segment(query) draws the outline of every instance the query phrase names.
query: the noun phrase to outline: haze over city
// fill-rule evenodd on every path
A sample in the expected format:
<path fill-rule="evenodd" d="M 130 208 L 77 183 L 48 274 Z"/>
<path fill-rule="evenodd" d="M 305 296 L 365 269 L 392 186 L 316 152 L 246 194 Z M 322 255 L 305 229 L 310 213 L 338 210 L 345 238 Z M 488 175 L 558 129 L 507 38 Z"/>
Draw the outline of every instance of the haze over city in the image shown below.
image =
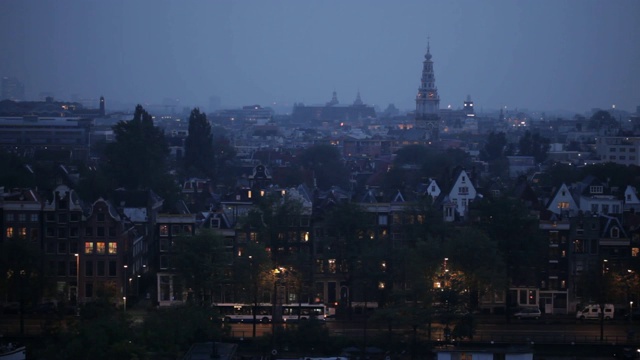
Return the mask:
<path fill-rule="evenodd" d="M 640 10 L 639 1 L 436 1 L 252 1 L 230 2 L 194 1 L 28 1 L 9 0 L 0 2 L 0 76 L 12 76 L 24 83 L 27 99 L 39 100 L 42 94 L 52 94 L 56 99 L 89 98 L 97 100 L 102 94 L 112 106 L 159 103 L 168 98 L 179 99 L 179 105 L 207 107 L 210 96 L 218 97 L 223 107 L 257 104 L 290 111 L 294 103 L 317 104 L 329 101 L 334 90 L 342 104 L 352 104 L 359 90 L 363 101 L 383 109 L 390 103 L 403 110 L 413 110 L 427 44 L 430 43 L 441 107 L 459 107 L 470 94 L 480 111 L 502 107 L 583 112 L 595 107 L 633 110 L 640 102 L 640 22 L 636 21 Z"/>

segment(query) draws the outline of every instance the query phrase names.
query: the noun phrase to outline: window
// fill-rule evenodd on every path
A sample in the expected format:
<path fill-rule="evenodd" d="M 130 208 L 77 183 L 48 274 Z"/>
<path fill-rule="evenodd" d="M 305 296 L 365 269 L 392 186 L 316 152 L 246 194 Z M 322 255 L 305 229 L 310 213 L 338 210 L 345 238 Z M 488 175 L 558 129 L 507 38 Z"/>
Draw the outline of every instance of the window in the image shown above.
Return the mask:
<path fill-rule="evenodd" d="M 112 227 L 109 227 L 108 231 L 109 237 L 116 237 L 116 231 L 115 227 L 111 226 Z"/>
<path fill-rule="evenodd" d="M 85 276 L 93 276 L 93 263 L 91 260 L 87 260 L 86 262 L 85 260 Z"/>
<path fill-rule="evenodd" d="M 69 267 L 69 276 L 76 276 L 77 274 L 77 265 L 76 261 L 70 261 L 68 265 Z"/>
<path fill-rule="evenodd" d="M 96 272 L 97 276 L 105 276 L 105 262 L 103 261 L 97 261 L 96 267 L 97 265 Z"/>
<path fill-rule="evenodd" d="M 576 239 L 575 241 L 574 239 L 574 253 L 583 253 L 584 251 L 584 244 L 583 240 Z"/>
<path fill-rule="evenodd" d="M 115 242 L 109 242 L 108 245 L 108 254 L 112 255 L 116 255 L 117 253 L 117 245 L 119 245 Z"/>
<path fill-rule="evenodd" d="M 336 273 L 337 268 L 336 265 L 336 260 L 334 259 L 329 259 L 328 262 L 328 271 L 331 273 Z"/>
<path fill-rule="evenodd" d="M 97 216 L 97 221 L 100 222 L 104 222 L 105 220 L 105 214 L 103 213 L 98 213 Z"/>
<path fill-rule="evenodd" d="M 27 228 L 23 227 L 19 229 L 19 237 L 22 239 L 26 239 L 27 235 Z"/>
<path fill-rule="evenodd" d="M 76 213 L 71 213 L 69 217 L 70 217 L 70 221 L 73 222 L 78 222 L 79 220 L 79 215 Z"/>
<path fill-rule="evenodd" d="M 89 226 L 85 228 L 85 236 L 90 237 L 94 236 L 93 235 L 93 228 Z"/>
<path fill-rule="evenodd" d="M 598 204 L 591 204 L 591 212 L 593 213 L 597 213 L 598 211 Z"/>
<path fill-rule="evenodd" d="M 46 252 L 47 254 L 51 254 L 55 253 L 56 246 L 55 242 L 51 241 L 48 241 L 46 244 Z"/>
<path fill-rule="evenodd" d="M 79 236 L 79 229 L 76 227 L 71 227 L 69 232 L 69 236 L 75 238 Z"/>
<path fill-rule="evenodd" d="M 13 238 L 14 234 L 14 230 L 13 227 L 7 227 L 6 230 L 6 237 L 9 238 Z"/>
<path fill-rule="evenodd" d="M 58 252 L 59 254 L 63 254 L 67 253 L 67 245 L 66 241 L 62 240 L 63 241 L 58 241 Z"/>
<path fill-rule="evenodd" d="M 53 213 L 47 213 L 46 216 L 46 221 L 49 222 L 55 222 L 55 214 Z"/>
<path fill-rule="evenodd" d="M 184 225 L 183 228 L 183 232 L 190 235 L 192 234 L 192 226 L 190 225 Z"/>
<path fill-rule="evenodd" d="M 168 229 L 168 225 L 160 225 L 160 236 L 168 236 L 169 234 Z"/>
<path fill-rule="evenodd" d="M 613 227 L 611 230 L 611 238 L 619 238 L 620 232 L 619 228 L 617 227 Z"/>
<path fill-rule="evenodd" d="M 92 242 L 85 242 L 85 248 L 84 253 L 87 254 L 92 254 L 94 251 L 94 243 Z"/>
<path fill-rule="evenodd" d="M 67 237 L 67 233 L 66 228 L 58 228 L 57 231 L 58 235 L 57 233 L 58 238 L 65 238 Z"/>
<path fill-rule="evenodd" d="M 115 277 L 117 274 L 117 270 L 116 263 L 117 265 L 116 261 L 109 261 L 109 268 L 108 275 L 111 277 Z"/>
<path fill-rule="evenodd" d="M 173 225 L 171 229 L 171 234 L 174 235 L 179 235 L 181 231 L 181 229 L 180 225 Z"/>
<path fill-rule="evenodd" d="M 76 241 L 70 241 L 69 244 L 69 252 L 73 254 L 79 253 L 78 252 L 78 242 Z"/>
<path fill-rule="evenodd" d="M 39 215 L 37 214 L 31 214 L 30 217 L 30 221 L 33 222 L 38 222 L 39 220 Z"/>
<path fill-rule="evenodd" d="M 33 241 L 37 241 L 39 238 L 39 229 L 35 228 L 31 228 L 33 229 L 30 229 L 30 239 Z"/>
<path fill-rule="evenodd" d="M 58 223 L 66 223 L 67 221 L 67 214 L 65 213 L 61 213 L 59 214 L 58 215 Z"/>
<path fill-rule="evenodd" d="M 612 147 L 608 150 L 611 152 L 616 152 L 616 148 Z"/>
<path fill-rule="evenodd" d="M 97 227 L 97 236 L 100 237 L 104 237 L 105 235 L 105 228 L 103 227 Z"/>
<path fill-rule="evenodd" d="M 459 194 L 468 194 L 469 192 L 469 188 L 465 186 L 463 187 L 459 187 Z"/>
<path fill-rule="evenodd" d="M 605 204 L 603 204 L 602 207 L 602 213 L 607 214 L 609 214 L 609 205 Z"/>
<path fill-rule="evenodd" d="M 603 186 L 590 186 L 590 193 L 593 194 L 602 194 L 603 192 Z"/>
<path fill-rule="evenodd" d="M 96 245 L 96 253 L 99 254 L 105 254 L 106 250 L 106 246 L 105 242 L 97 242 Z"/>
<path fill-rule="evenodd" d="M 567 202 L 559 202 L 558 204 L 558 208 L 561 209 L 568 209 L 569 207 L 569 203 Z"/>
<path fill-rule="evenodd" d="M 85 297 L 88 298 L 92 298 L 93 294 L 93 284 L 91 283 L 86 283 L 85 286 Z"/>
<path fill-rule="evenodd" d="M 14 221 L 14 214 L 10 213 L 6 214 L 5 217 L 6 221 Z"/>
<path fill-rule="evenodd" d="M 57 274 L 59 276 L 66 276 L 67 274 L 67 262 L 65 261 L 58 261 Z"/>
<path fill-rule="evenodd" d="M 26 214 L 24 213 L 20 213 L 18 216 L 18 221 L 21 222 L 26 222 Z"/>

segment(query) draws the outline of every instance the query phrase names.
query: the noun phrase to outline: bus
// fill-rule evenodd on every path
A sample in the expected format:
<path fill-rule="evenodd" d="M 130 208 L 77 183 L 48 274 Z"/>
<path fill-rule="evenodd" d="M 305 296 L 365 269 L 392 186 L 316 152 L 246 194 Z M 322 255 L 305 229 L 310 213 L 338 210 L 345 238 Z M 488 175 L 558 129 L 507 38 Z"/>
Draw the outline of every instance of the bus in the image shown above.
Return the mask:
<path fill-rule="evenodd" d="M 326 320 L 327 312 L 325 304 L 315 304 L 303 303 L 301 304 L 286 304 L 280 305 L 282 321 L 288 323 L 292 323 L 301 320 L 315 319 L 322 321 Z M 254 305 L 242 303 L 219 303 L 212 306 L 220 312 L 223 321 L 230 323 L 252 323 L 254 318 L 252 312 Z M 265 323 L 269 323 L 273 321 L 273 305 L 269 303 L 259 303 L 256 307 L 256 322 Z M 276 309 L 277 314 L 280 310 Z"/>

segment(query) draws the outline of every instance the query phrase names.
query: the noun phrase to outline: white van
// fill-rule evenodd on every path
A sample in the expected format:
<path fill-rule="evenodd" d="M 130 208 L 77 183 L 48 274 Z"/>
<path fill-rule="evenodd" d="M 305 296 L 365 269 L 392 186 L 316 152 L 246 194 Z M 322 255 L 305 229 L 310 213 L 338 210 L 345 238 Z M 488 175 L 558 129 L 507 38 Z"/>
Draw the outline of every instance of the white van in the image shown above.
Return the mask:
<path fill-rule="evenodd" d="M 576 318 L 581 320 L 588 319 L 600 319 L 600 314 L 601 308 L 599 304 L 590 304 L 578 309 L 576 314 Z M 607 320 L 613 319 L 614 315 L 614 304 L 604 304 L 604 319 Z"/>

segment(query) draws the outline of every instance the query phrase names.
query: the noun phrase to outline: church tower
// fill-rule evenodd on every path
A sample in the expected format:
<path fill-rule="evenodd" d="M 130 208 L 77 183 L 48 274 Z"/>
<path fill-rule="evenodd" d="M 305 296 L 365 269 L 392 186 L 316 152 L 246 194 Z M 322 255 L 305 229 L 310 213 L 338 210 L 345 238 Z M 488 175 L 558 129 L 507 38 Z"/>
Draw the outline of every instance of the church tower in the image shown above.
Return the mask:
<path fill-rule="evenodd" d="M 430 45 L 428 41 L 427 50 L 423 64 L 421 83 L 416 99 L 416 106 L 415 123 L 417 128 L 423 128 L 427 130 L 426 136 L 430 139 L 435 140 L 438 138 L 439 128 L 439 97 L 437 89 L 435 85 L 435 80 L 432 57 L 430 53 Z"/>

